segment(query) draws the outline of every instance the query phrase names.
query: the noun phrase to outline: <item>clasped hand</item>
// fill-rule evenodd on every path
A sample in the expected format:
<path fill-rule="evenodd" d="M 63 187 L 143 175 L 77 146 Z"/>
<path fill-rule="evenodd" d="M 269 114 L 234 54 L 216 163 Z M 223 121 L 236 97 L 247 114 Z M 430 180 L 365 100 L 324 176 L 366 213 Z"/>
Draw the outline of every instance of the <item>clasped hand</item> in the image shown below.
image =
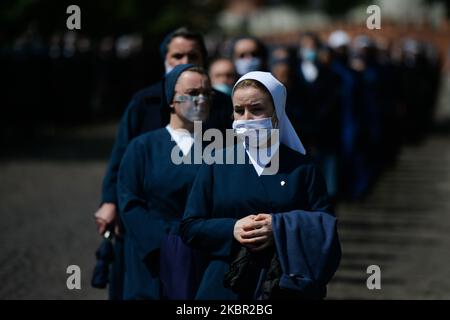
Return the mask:
<path fill-rule="evenodd" d="M 264 213 L 260 213 L 256 215 L 250 215 L 243 218 L 239 220 L 235 223 L 234 230 L 233 234 L 235 239 L 241 244 L 247 248 L 252 251 L 260 251 L 268 247 L 273 243 L 272 220 L 272 215 Z"/>

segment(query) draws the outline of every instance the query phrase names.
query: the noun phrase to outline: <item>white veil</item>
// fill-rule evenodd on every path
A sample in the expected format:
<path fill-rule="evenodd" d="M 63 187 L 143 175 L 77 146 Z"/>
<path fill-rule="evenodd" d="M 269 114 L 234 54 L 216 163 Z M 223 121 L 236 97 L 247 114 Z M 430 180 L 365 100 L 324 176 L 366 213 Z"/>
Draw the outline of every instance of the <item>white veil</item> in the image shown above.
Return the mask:
<path fill-rule="evenodd" d="M 287 94 L 285 86 L 279 81 L 269 72 L 253 71 L 242 76 L 236 83 L 233 88 L 233 92 L 234 94 L 234 89 L 239 82 L 249 79 L 258 81 L 267 88 L 271 95 L 273 100 L 278 121 L 278 127 L 280 135 L 280 142 L 301 153 L 306 155 L 306 151 L 301 141 L 291 123 L 285 111 L 286 100 Z"/>

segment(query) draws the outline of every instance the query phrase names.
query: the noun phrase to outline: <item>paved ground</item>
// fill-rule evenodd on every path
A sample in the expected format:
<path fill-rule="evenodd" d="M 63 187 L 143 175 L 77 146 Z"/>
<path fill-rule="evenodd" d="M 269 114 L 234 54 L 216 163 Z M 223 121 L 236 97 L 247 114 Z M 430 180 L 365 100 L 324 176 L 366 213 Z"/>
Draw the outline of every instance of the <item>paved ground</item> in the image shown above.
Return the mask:
<path fill-rule="evenodd" d="M 51 139 L 52 143 L 37 143 L 31 147 L 27 146 L 29 153 L 12 150 L 16 156 L 12 159 L 4 159 L 0 165 L 0 236 L 0 299 L 106 299 L 106 290 L 92 289 L 89 284 L 92 270 L 95 264 L 95 251 L 101 239 L 97 236 L 93 219 L 93 214 L 98 204 L 102 176 L 105 169 L 105 163 L 110 147 L 114 128 L 101 128 L 101 133 L 89 128 L 70 133 L 70 139 L 59 140 Z M 82 279 L 81 290 L 68 290 L 66 286 L 66 267 L 73 264 L 80 266 Z M 86 138 L 90 135 L 97 136 L 94 140 Z M 65 131 L 61 136 L 69 136 Z"/>
<path fill-rule="evenodd" d="M 329 298 L 346 299 L 450 299 L 450 136 L 433 135 L 423 145 L 404 148 L 397 165 L 386 172 L 372 195 L 362 203 L 340 205 L 338 212 L 340 223 L 339 227 L 343 250 L 343 258 L 341 266 L 329 287 Z M 366 284 L 368 276 L 367 267 L 371 265 L 378 265 L 381 270 L 381 290 L 368 290 Z"/>
<path fill-rule="evenodd" d="M 95 231 L 92 215 L 97 205 L 101 182 L 114 131 L 114 125 L 66 132 L 62 135 L 71 138 L 26 147 L 26 153 L 21 146 L 13 151 L 14 157 L 3 157 L 0 163 L 0 281 L 0 299 L 106 299 L 106 291 L 89 287 L 90 276 L 95 262 L 94 252 L 100 240 Z M 339 206 L 340 232 L 343 249 L 343 259 L 341 267 L 329 287 L 329 299 L 415 299 L 450 299 L 450 135 L 433 135 L 423 145 L 405 148 L 397 165 L 385 173 L 375 191 L 366 201 L 356 204 L 343 204 Z M 70 291 L 66 287 L 66 267 L 72 264 L 80 265 L 82 272 L 82 289 Z M 366 267 L 373 264 L 381 267 L 381 290 L 368 290 L 366 286 Z"/>

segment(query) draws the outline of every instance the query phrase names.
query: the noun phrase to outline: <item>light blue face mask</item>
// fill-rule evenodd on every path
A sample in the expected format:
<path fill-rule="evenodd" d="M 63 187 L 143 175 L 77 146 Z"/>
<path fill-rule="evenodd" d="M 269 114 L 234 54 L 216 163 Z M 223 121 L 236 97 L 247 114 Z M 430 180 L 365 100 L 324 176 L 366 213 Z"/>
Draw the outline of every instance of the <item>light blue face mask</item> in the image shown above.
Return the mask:
<path fill-rule="evenodd" d="M 235 64 L 236 70 L 238 74 L 243 75 L 249 72 L 254 71 L 258 71 L 261 67 L 261 59 L 256 57 L 254 57 L 249 59 L 247 58 L 242 58 L 235 60 Z"/>
<path fill-rule="evenodd" d="M 229 96 L 231 96 L 233 87 L 223 83 L 219 84 L 217 84 L 213 85 L 213 88 Z"/>
<path fill-rule="evenodd" d="M 302 48 L 300 51 L 300 55 L 302 60 L 307 61 L 308 61 L 312 62 L 316 60 L 317 54 L 316 50 L 309 48 Z"/>

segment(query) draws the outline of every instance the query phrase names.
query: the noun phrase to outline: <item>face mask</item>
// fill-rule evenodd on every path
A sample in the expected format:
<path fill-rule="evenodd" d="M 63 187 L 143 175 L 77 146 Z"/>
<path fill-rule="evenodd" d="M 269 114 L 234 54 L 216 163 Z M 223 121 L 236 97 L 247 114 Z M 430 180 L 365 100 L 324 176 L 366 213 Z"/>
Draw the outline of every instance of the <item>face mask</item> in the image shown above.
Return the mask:
<path fill-rule="evenodd" d="M 261 67 L 261 59 L 259 58 L 254 57 L 249 59 L 247 58 L 242 58 L 235 60 L 235 64 L 236 70 L 238 74 L 243 75 L 249 72 L 254 71 L 258 71 Z"/>
<path fill-rule="evenodd" d="M 165 73 L 167 74 L 174 69 L 174 67 L 169 65 L 167 61 L 165 61 Z"/>
<path fill-rule="evenodd" d="M 303 75 L 306 81 L 312 83 L 310 82 L 314 82 L 317 79 L 318 75 L 318 69 L 316 65 L 311 62 L 307 61 L 305 61 L 301 64 L 300 69 L 300 71 Z"/>
<path fill-rule="evenodd" d="M 197 121 L 204 121 L 206 120 L 208 115 L 207 108 L 204 103 L 201 105 L 197 103 L 197 104 L 193 101 L 187 101 L 181 104 L 180 105 L 180 109 L 179 109 L 182 116 L 186 119 L 192 122 Z"/>
<path fill-rule="evenodd" d="M 308 48 L 302 48 L 300 51 L 300 55 L 302 60 L 306 61 L 310 61 L 312 62 L 316 60 L 317 53 L 316 50 L 315 50 Z"/>
<path fill-rule="evenodd" d="M 229 96 L 231 96 L 232 90 L 232 86 L 227 85 L 222 83 L 223 84 L 219 84 L 213 85 L 213 88 Z"/>
<path fill-rule="evenodd" d="M 254 147 L 263 146 L 266 144 L 268 139 L 270 135 L 270 129 L 274 128 L 272 127 L 272 118 L 262 118 L 264 119 L 248 120 L 235 120 L 232 126 L 238 138 L 239 139 L 246 142 L 249 145 Z"/>

